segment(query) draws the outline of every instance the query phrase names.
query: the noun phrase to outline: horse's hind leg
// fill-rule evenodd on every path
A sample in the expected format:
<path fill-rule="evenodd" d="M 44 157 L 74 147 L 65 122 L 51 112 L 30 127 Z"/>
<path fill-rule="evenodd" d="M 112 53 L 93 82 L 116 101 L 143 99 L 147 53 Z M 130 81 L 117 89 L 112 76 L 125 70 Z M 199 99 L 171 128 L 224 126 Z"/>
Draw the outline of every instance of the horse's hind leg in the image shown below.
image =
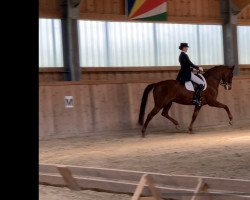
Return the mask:
<path fill-rule="evenodd" d="M 193 112 L 192 120 L 189 126 L 189 133 L 192 134 L 193 124 L 201 108 L 202 107 L 195 106 L 194 113 Z"/>
<path fill-rule="evenodd" d="M 172 106 L 172 102 L 171 102 L 166 105 L 165 106 L 163 109 L 162 113 L 160 114 L 170 120 L 173 124 L 175 124 L 177 129 L 179 129 L 179 125 L 178 121 L 177 121 L 171 117 L 169 116 L 168 112 L 171 106 Z"/>
<path fill-rule="evenodd" d="M 145 137 L 145 133 L 147 126 L 149 122 L 161 109 L 161 108 L 155 106 L 148 115 L 146 120 L 143 126 L 142 131 L 142 137 Z"/>

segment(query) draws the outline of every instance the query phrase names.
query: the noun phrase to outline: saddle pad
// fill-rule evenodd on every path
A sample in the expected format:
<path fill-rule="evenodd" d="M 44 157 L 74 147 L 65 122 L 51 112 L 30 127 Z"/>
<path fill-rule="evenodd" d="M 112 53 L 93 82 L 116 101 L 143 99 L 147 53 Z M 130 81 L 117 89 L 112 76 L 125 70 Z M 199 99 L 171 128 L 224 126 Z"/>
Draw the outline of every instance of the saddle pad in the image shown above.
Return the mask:
<path fill-rule="evenodd" d="M 187 90 L 192 91 L 194 91 L 194 87 L 191 81 L 187 81 L 186 83 L 185 81 L 185 86 Z M 203 90 L 203 91 L 206 90 L 207 87 L 207 83 L 203 75 L 201 74 L 198 75 L 201 77 L 205 84 L 205 86 Z"/>

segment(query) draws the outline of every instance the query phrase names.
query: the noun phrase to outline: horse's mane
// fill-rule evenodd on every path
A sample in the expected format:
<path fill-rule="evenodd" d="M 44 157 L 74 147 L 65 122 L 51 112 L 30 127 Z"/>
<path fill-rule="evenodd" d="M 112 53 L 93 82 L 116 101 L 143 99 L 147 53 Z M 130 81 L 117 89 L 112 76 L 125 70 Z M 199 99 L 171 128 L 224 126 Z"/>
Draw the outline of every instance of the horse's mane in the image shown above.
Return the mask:
<path fill-rule="evenodd" d="M 220 66 L 216 66 L 211 68 L 204 73 L 204 76 L 208 76 L 214 74 L 215 71 L 218 71 L 218 69 L 222 69 L 227 67 L 224 65 L 218 65 Z"/>

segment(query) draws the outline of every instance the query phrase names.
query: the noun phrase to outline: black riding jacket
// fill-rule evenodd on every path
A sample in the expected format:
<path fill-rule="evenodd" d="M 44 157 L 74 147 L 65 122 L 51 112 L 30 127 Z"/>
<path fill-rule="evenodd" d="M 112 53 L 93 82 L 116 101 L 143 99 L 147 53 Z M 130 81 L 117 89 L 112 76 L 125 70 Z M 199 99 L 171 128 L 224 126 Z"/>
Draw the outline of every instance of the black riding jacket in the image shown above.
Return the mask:
<path fill-rule="evenodd" d="M 183 84 L 187 81 L 190 81 L 191 77 L 191 72 L 193 67 L 194 68 L 198 70 L 199 68 L 199 67 L 193 64 L 190 60 L 188 56 L 185 52 L 181 52 L 179 57 L 179 61 L 181 66 L 181 68 L 177 76 L 176 80 L 177 80 L 181 81 Z"/>

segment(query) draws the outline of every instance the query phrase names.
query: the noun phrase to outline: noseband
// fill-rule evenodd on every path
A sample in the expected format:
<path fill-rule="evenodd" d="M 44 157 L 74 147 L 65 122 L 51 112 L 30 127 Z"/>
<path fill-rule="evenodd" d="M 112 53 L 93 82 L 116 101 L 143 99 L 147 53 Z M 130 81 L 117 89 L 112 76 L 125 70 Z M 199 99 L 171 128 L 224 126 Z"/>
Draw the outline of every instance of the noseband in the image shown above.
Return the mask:
<path fill-rule="evenodd" d="M 220 85 L 224 86 L 228 91 L 229 86 L 231 86 L 231 83 L 225 82 L 222 80 L 220 81 Z"/>

